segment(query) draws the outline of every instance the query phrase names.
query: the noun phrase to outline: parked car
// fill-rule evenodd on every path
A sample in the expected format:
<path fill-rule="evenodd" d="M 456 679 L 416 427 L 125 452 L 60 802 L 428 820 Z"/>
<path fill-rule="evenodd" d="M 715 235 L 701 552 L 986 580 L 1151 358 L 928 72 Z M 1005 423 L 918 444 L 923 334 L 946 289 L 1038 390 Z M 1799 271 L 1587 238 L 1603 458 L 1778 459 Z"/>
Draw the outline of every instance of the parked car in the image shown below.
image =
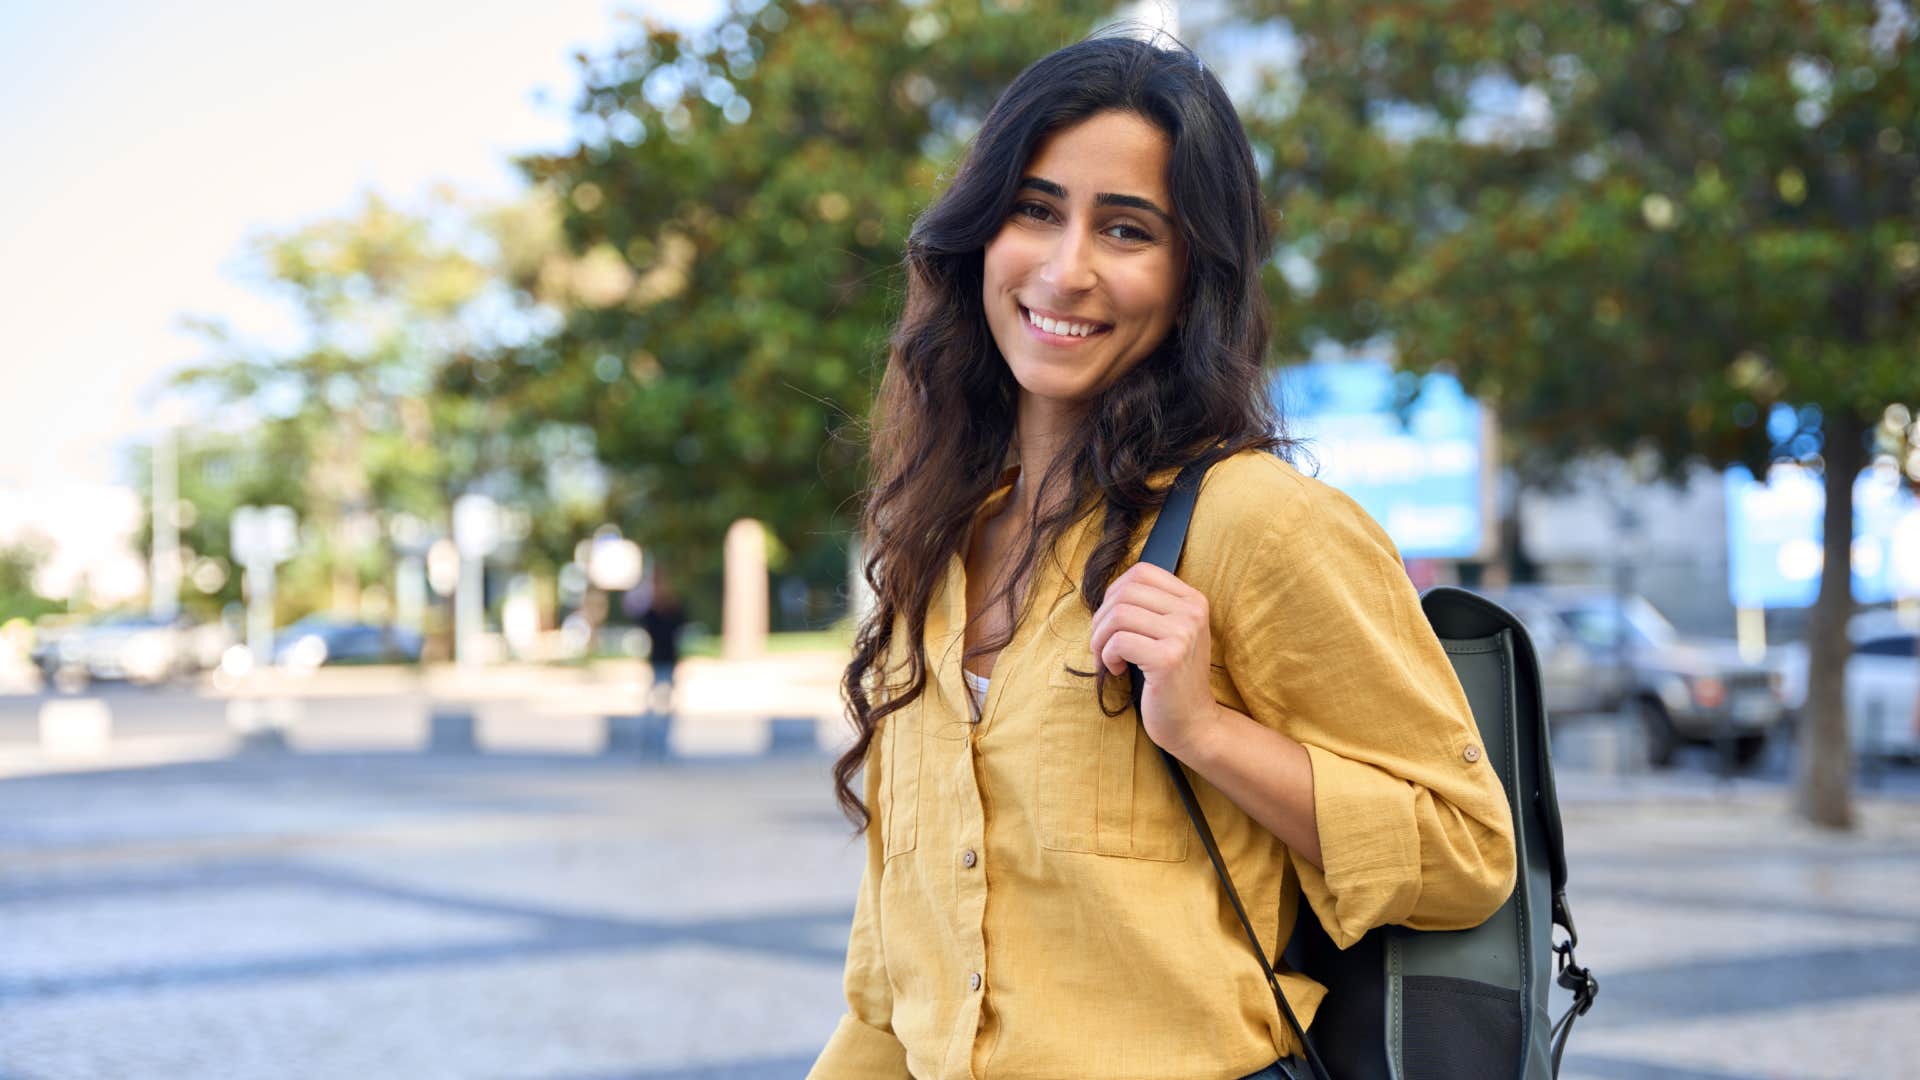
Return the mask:
<path fill-rule="evenodd" d="M 323 616 L 310 616 L 287 626 L 277 635 L 273 659 L 277 666 L 308 670 L 327 664 L 414 663 L 421 658 L 422 636 L 407 629 Z"/>
<path fill-rule="evenodd" d="M 1879 611 L 1859 614 L 1849 623 L 1850 652 L 1846 668 L 1846 711 L 1851 742 L 1857 756 L 1920 760 L 1920 632 L 1891 612 Z M 1775 667 L 1782 677 L 1783 694 L 1791 711 L 1803 717 L 1809 676 L 1809 654 L 1805 643 L 1792 643 L 1773 649 Z"/>
<path fill-rule="evenodd" d="M 1670 765 L 1680 745 L 1728 740 L 1737 763 L 1749 765 L 1763 754 L 1769 738 L 1788 716 L 1776 674 L 1765 664 L 1743 658 L 1735 641 L 1683 637 L 1646 597 L 1630 595 L 1623 606 L 1612 592 L 1600 587 L 1520 586 L 1485 593 L 1522 619 L 1540 655 L 1548 710 L 1557 714 L 1633 711 L 1645 733 L 1648 759 L 1655 766 Z"/>
<path fill-rule="evenodd" d="M 186 618 L 163 619 L 144 614 L 115 614 L 87 623 L 49 627 L 35 647 L 33 657 L 49 681 L 68 685 L 93 679 L 151 684 L 197 674 L 214 666 L 229 643 L 225 627 L 218 623 L 198 624 Z"/>

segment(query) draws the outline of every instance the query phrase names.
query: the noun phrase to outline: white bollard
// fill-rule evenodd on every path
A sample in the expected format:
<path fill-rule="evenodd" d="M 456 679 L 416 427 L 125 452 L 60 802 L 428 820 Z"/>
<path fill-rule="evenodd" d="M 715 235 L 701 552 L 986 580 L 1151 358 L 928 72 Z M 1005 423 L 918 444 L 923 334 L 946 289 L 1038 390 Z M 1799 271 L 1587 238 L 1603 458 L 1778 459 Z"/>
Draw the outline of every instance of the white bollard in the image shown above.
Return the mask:
<path fill-rule="evenodd" d="M 59 698 L 44 702 L 39 713 L 39 732 L 42 750 L 52 756 L 78 757 L 99 756 L 107 751 L 111 742 L 111 714 L 105 700 L 91 698 Z"/>
<path fill-rule="evenodd" d="M 723 655 L 728 660 L 757 659 L 764 653 L 768 631 L 767 535 L 761 523 L 752 519 L 738 519 L 728 528 L 723 547 L 724 566 L 722 627 Z"/>
<path fill-rule="evenodd" d="M 226 716 L 229 728 L 237 734 L 246 735 L 257 730 L 263 725 L 259 715 L 258 700 L 250 698 L 232 698 L 227 701 Z"/>
<path fill-rule="evenodd" d="M 288 732 L 299 725 L 303 713 L 302 702 L 293 698 L 259 698 L 238 697 L 228 699 L 226 713 L 229 729 L 240 738 L 242 748 L 256 750 L 286 749 Z"/>

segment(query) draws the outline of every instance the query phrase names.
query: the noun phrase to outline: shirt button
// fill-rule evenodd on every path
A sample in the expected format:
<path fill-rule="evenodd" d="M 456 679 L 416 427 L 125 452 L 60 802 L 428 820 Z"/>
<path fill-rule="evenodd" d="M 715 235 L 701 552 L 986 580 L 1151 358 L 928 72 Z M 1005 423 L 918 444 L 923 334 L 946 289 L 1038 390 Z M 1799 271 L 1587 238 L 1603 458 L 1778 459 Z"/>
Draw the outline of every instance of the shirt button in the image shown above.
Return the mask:
<path fill-rule="evenodd" d="M 972 849 L 966 849 L 962 856 L 962 862 L 964 867 L 971 869 L 977 864 L 977 857 L 976 852 Z"/>
<path fill-rule="evenodd" d="M 1469 744 L 1463 751 L 1463 757 L 1465 761 L 1471 764 L 1477 762 L 1481 756 L 1481 749 L 1476 745 Z"/>
<path fill-rule="evenodd" d="M 982 984 L 982 975 L 978 972 L 972 972 L 968 978 L 969 990 L 978 991 Z"/>

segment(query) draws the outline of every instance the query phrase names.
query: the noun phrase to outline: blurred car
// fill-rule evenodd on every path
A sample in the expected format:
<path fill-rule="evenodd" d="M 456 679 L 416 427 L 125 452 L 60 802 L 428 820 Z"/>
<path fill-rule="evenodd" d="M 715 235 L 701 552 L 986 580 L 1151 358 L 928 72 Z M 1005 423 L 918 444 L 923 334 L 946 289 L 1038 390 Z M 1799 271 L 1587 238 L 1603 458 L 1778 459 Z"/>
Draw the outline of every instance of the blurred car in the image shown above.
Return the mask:
<path fill-rule="evenodd" d="M 1852 748 L 1862 757 L 1920 760 L 1920 632 L 1888 610 L 1858 614 L 1849 624 L 1850 651 L 1846 666 L 1846 713 Z M 1771 650 L 1775 666 L 1781 677 L 1785 701 L 1796 715 L 1804 715 L 1809 676 L 1809 651 L 1805 643 L 1795 642 Z"/>
<path fill-rule="evenodd" d="M 1769 738 L 1789 716 L 1775 672 L 1763 663 L 1745 660 L 1733 640 L 1684 638 L 1647 598 L 1630 594 L 1623 605 L 1611 591 L 1600 587 L 1517 586 L 1483 593 L 1509 609 L 1526 625 L 1541 659 L 1548 712 L 1562 714 L 1632 711 L 1645 731 L 1648 761 L 1658 767 L 1670 764 L 1680 746 L 1730 740 L 1733 757 L 1741 765 L 1751 764 L 1763 754 Z"/>
<path fill-rule="evenodd" d="M 228 643 L 226 627 L 218 623 L 197 624 L 184 617 L 165 619 L 143 614 L 116 614 L 92 622 L 49 627 L 36 643 L 33 658 L 49 681 L 67 685 L 94 679 L 127 681 L 146 685 L 193 675 L 215 666 Z"/>
<path fill-rule="evenodd" d="M 281 667 L 310 670 L 326 664 L 418 663 L 422 649 L 422 639 L 418 633 L 401 628 L 322 616 L 311 616 L 284 627 L 277 637 L 274 649 L 274 664 Z"/>

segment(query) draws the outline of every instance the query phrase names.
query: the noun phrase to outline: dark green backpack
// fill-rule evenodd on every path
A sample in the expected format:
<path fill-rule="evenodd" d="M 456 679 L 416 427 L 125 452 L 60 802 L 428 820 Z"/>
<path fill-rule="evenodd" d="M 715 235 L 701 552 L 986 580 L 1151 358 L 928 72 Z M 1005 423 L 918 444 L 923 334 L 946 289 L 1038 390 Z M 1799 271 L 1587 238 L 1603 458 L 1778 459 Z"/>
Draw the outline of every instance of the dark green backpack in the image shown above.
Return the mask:
<path fill-rule="evenodd" d="M 1302 904 L 1291 941 L 1282 954 L 1288 966 L 1328 987 L 1309 1038 L 1293 1015 L 1227 871 L 1209 827 L 1178 761 L 1163 750 L 1161 755 L 1275 994 L 1281 1012 L 1304 1046 L 1315 1080 L 1545 1080 L 1556 1075 L 1572 1021 L 1591 1007 L 1599 986 L 1590 973 L 1573 961 L 1577 939 L 1565 895 L 1567 868 L 1550 756 L 1539 662 L 1524 627 L 1511 613 L 1477 594 L 1443 586 L 1423 593 L 1422 607 L 1461 681 L 1489 757 L 1506 789 L 1516 828 L 1519 872 L 1513 894 L 1482 925 L 1463 931 L 1418 931 L 1396 926 L 1379 927 L 1346 950 L 1337 949 L 1308 905 Z M 1204 470 L 1204 462 L 1186 468 L 1175 481 L 1140 559 L 1175 573 Z M 1558 983 L 1574 992 L 1574 1004 L 1557 1023 L 1549 1018 L 1550 957 L 1557 957 Z M 1565 928 L 1566 941 L 1553 943 L 1553 925 Z M 1134 671 L 1136 708 L 1141 679 Z"/>

